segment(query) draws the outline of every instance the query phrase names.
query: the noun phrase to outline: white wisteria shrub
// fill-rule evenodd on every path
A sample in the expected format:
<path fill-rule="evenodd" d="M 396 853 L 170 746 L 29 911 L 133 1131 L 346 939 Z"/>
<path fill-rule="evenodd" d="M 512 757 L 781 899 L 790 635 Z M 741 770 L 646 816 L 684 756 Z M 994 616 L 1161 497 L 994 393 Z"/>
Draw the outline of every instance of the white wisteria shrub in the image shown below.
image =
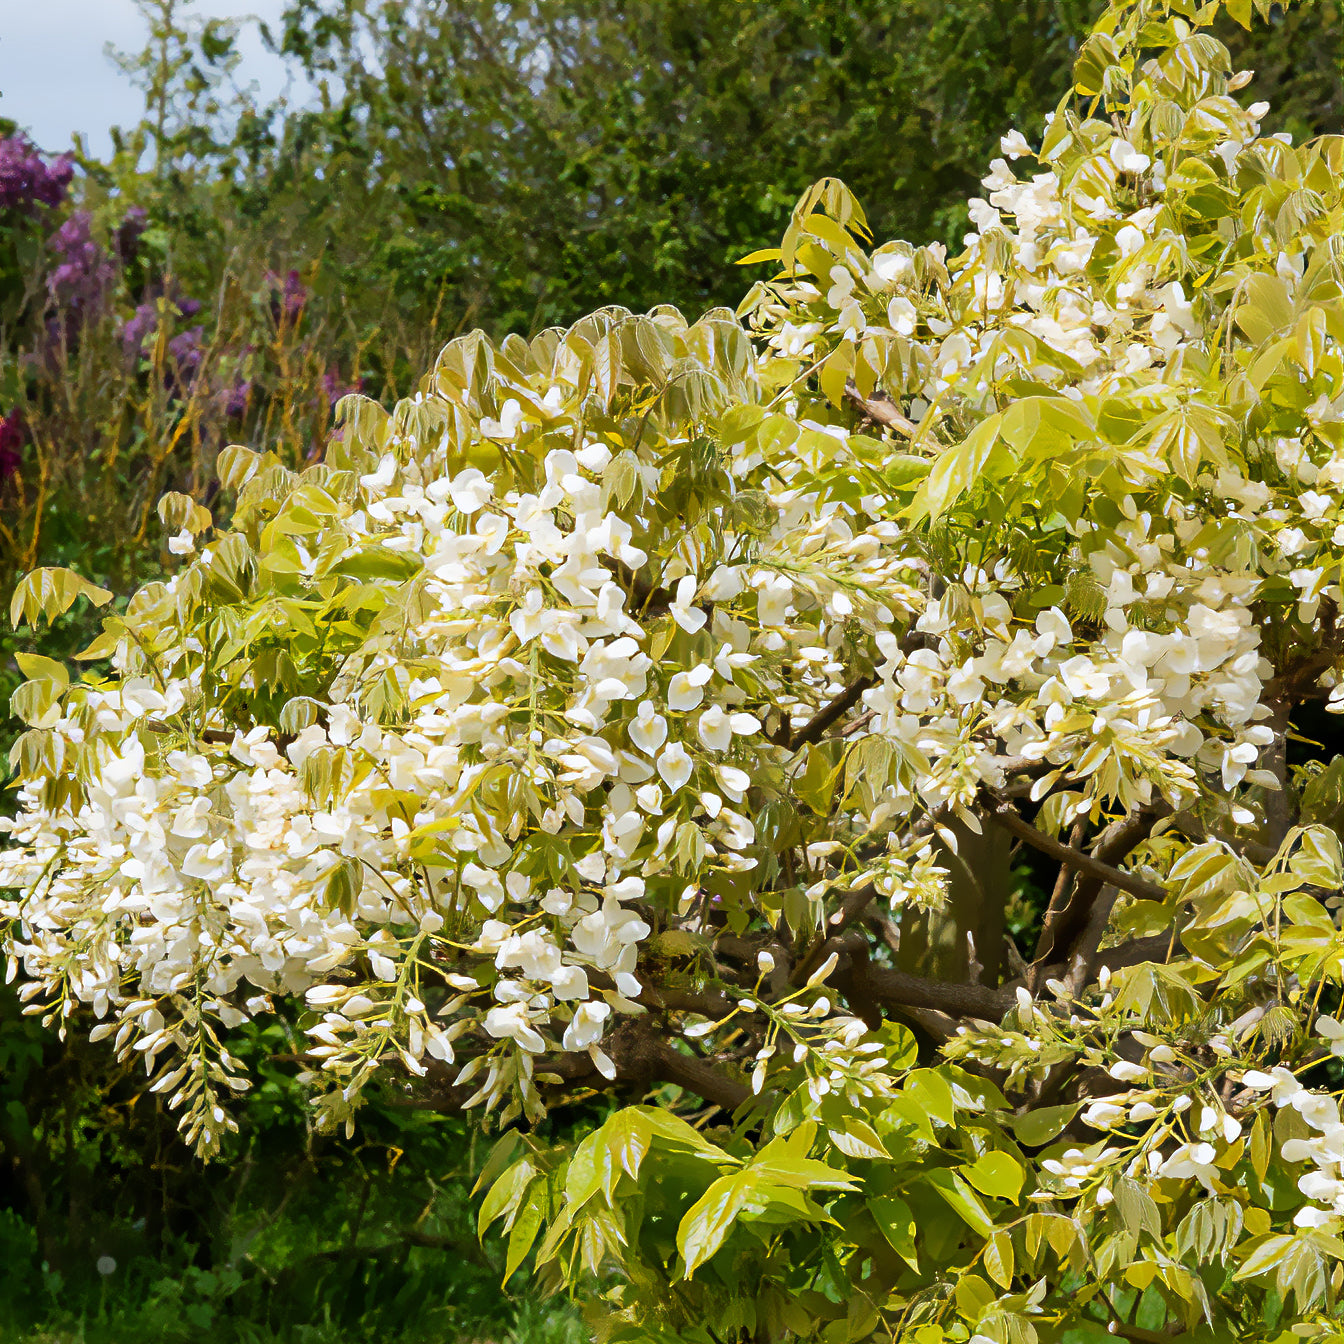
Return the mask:
<path fill-rule="evenodd" d="M 227 530 L 183 496 L 163 501 L 180 568 L 109 615 L 82 677 L 34 656 L 17 697 L 20 806 L 3 859 L 9 964 L 33 1013 L 136 1054 L 200 1152 L 215 1150 L 248 1079 L 228 1050 L 229 1030 L 289 999 L 303 1004 L 307 1068 L 322 1124 L 351 1126 L 374 1072 L 506 1131 L 486 1173 L 482 1227 L 503 1220 L 510 1274 L 531 1252 L 542 1283 L 583 1293 L 603 1338 L 727 1340 L 1232 1340 L 1339 1339 L 1344 1252 L 1340 891 L 1344 761 L 1322 742 L 1341 703 L 1344 450 L 1344 140 L 1260 135 L 1261 105 L 1208 29 L 1223 10 L 1249 25 L 1251 1 L 1115 0 L 1080 53 L 1074 88 L 1037 145 L 1007 133 L 961 252 L 868 240 L 862 209 L 835 180 L 810 191 L 738 314 L 603 311 L 530 340 L 464 336 L 393 412 L 352 396 L 325 461 L 294 474 L 271 455 L 230 448 L 218 468 L 238 502 Z M 67 571 L 38 571 L 15 594 L 15 621 L 52 618 L 94 590 Z M 547 1145 L 546 1113 L 604 1092 L 621 1103 L 570 1152 Z M 1024 867 L 1047 902 L 1030 946 L 1021 940 Z"/>

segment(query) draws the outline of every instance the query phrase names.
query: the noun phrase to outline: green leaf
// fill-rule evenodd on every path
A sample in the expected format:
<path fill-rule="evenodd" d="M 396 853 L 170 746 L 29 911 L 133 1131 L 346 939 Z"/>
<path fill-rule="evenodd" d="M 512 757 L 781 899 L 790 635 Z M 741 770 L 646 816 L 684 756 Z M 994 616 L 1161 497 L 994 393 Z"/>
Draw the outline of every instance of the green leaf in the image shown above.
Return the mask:
<path fill-rule="evenodd" d="M 914 1270 L 918 1273 L 915 1218 L 909 1206 L 901 1197 L 891 1195 L 868 1197 L 866 1203 L 883 1235 L 900 1257 Z"/>
<path fill-rule="evenodd" d="M 923 1141 L 932 1144 L 937 1141 L 930 1116 L 917 1097 L 901 1092 L 888 1106 L 878 1120 L 883 1133 L 899 1129 L 902 1123 L 909 1126 Z"/>
<path fill-rule="evenodd" d="M 961 1174 L 980 1192 L 991 1197 L 1004 1199 L 1012 1203 L 1017 1203 L 1025 1176 L 1023 1169 L 1009 1154 L 1001 1151 L 985 1152 L 974 1164 L 960 1168 Z"/>
<path fill-rule="evenodd" d="M 105 629 L 83 649 L 71 656 L 77 661 L 94 661 L 110 657 L 115 651 L 125 634 L 125 625 L 114 618 L 108 617 L 104 623 Z"/>
<path fill-rule="evenodd" d="M 953 1210 L 975 1231 L 982 1236 L 990 1236 L 995 1229 L 995 1223 L 976 1194 L 961 1176 L 949 1169 L 935 1169 L 923 1178 Z"/>
<path fill-rule="evenodd" d="M 997 413 L 984 420 L 960 442 L 941 451 L 904 515 L 912 524 L 935 520 L 976 482 L 987 465 L 999 440 L 1001 417 Z"/>
<path fill-rule="evenodd" d="M 1079 1103 L 1060 1106 L 1039 1108 L 1011 1118 L 1010 1123 L 1019 1142 L 1029 1147 L 1041 1147 L 1057 1137 L 1070 1122 L 1079 1109 Z"/>
<path fill-rule="evenodd" d="M 954 1294 L 958 1312 L 963 1318 L 973 1325 L 982 1319 L 987 1312 L 996 1305 L 996 1296 L 990 1284 L 975 1273 L 962 1273 L 957 1279 Z"/>
<path fill-rule="evenodd" d="M 624 1108 L 611 1117 L 603 1126 L 600 1132 L 614 1163 L 613 1172 L 618 1169 L 636 1179 L 643 1160 L 650 1148 L 654 1128 L 644 1113 L 634 1108 Z M 612 1189 L 607 1189 L 607 1197 L 611 1199 Z"/>
<path fill-rule="evenodd" d="M 748 1167 L 764 1181 L 800 1189 L 853 1190 L 856 1183 L 845 1173 L 807 1156 L 816 1131 L 816 1123 L 807 1120 L 788 1133 L 771 1139 Z"/>
<path fill-rule="evenodd" d="M 69 569 L 58 567 L 38 568 L 25 576 L 16 586 L 10 606 L 11 623 L 16 629 L 24 622 L 35 628 L 39 615 L 50 622 L 67 611 L 80 596 L 84 596 L 97 608 L 112 600 L 112 593 L 89 582 Z"/>
<path fill-rule="evenodd" d="M 174 531 L 188 530 L 195 537 L 213 526 L 213 518 L 209 510 L 200 505 L 190 496 L 177 492 L 168 492 L 159 499 L 157 506 L 158 516 L 167 528 Z"/>
<path fill-rule="evenodd" d="M 950 1084 L 937 1069 L 927 1068 L 913 1071 L 907 1076 L 904 1093 L 932 1118 L 949 1127 L 955 1123 L 956 1113 Z"/>
<path fill-rule="evenodd" d="M 65 689 L 69 684 L 69 674 L 64 665 L 54 660 L 41 655 L 17 651 L 14 656 L 17 663 L 24 676 L 31 681 L 41 681 L 53 683 L 59 691 Z"/>
<path fill-rule="evenodd" d="M 793 787 L 795 795 L 819 816 L 825 816 L 830 812 L 840 767 L 832 761 L 826 748 L 812 744 L 807 750 L 805 767 L 799 776 L 795 778 Z"/>
<path fill-rule="evenodd" d="M 1156 1238 L 1161 1236 L 1161 1217 L 1155 1202 L 1146 1189 L 1131 1177 L 1122 1175 L 1116 1181 L 1114 1188 L 1115 1205 L 1122 1224 L 1130 1233 L 1137 1234 L 1144 1230 Z"/>
<path fill-rule="evenodd" d="M 1029 396 L 1018 399 L 1003 412 L 1001 432 L 1003 440 L 1021 455 L 1038 448 L 1046 455 L 1056 455 L 1063 444 L 1076 440 L 1088 440 L 1096 434 L 1096 426 L 1086 411 L 1078 402 L 1066 397 Z"/>
<path fill-rule="evenodd" d="M 521 1141 L 521 1136 L 516 1129 L 507 1131 L 492 1147 L 479 1176 L 472 1188 L 472 1196 L 478 1194 L 480 1190 L 493 1183 L 509 1162 Z"/>
<path fill-rule="evenodd" d="M 290 698 L 281 709 L 278 722 L 282 733 L 296 735 L 319 721 L 319 714 L 325 707 L 322 701 L 312 697 L 300 695 Z"/>
<path fill-rule="evenodd" d="M 1249 1150 L 1253 1169 L 1259 1181 L 1264 1181 L 1271 1153 L 1271 1144 L 1269 1112 L 1262 1110 L 1257 1114 L 1251 1130 Z"/>
<path fill-rule="evenodd" d="M 406 838 L 408 855 L 415 861 L 432 866 L 452 866 L 456 861 L 452 849 L 444 846 L 444 840 L 461 828 L 461 817 L 448 815 L 412 828 Z"/>
<path fill-rule="evenodd" d="M 418 573 L 423 565 L 422 558 L 410 552 L 389 550 L 380 546 L 370 546 L 346 556 L 333 566 L 329 572 L 365 581 L 382 579 L 397 582 L 403 582 Z"/>
<path fill-rule="evenodd" d="M 819 373 L 818 380 L 823 392 L 831 403 L 838 407 L 844 404 L 845 384 L 854 371 L 855 355 L 853 344 L 848 341 L 841 341 L 826 359 Z"/>
<path fill-rule="evenodd" d="M 900 490 L 911 486 L 928 476 L 933 460 L 904 453 L 895 453 L 886 458 L 881 468 L 883 477 L 891 490 Z"/>
<path fill-rule="evenodd" d="M 1308 379 L 1314 376 L 1329 347 L 1328 323 L 1325 311 L 1319 307 L 1313 307 L 1301 315 L 1297 322 L 1294 334 L 1294 350 L 1297 361 Z"/>
<path fill-rule="evenodd" d="M 986 1271 L 992 1280 L 1005 1290 L 1011 1286 L 1014 1270 L 1014 1255 L 1011 1237 L 1006 1231 L 1001 1230 L 994 1233 L 984 1247 L 983 1260 Z"/>
<path fill-rule="evenodd" d="M 535 1181 L 530 1186 L 527 1198 L 517 1215 L 510 1230 L 507 1248 L 505 1267 L 501 1282 L 502 1287 L 520 1266 L 534 1243 L 543 1223 L 545 1208 L 546 1181 Z"/>
<path fill-rule="evenodd" d="M 519 1204 L 528 1186 L 538 1174 L 530 1159 L 524 1158 L 508 1169 L 491 1187 L 482 1203 L 478 1218 L 478 1235 L 483 1235 L 485 1230 L 491 1223 L 513 1211 Z"/>
<path fill-rule="evenodd" d="M 597 1130 L 586 1135 L 577 1146 L 565 1172 L 564 1195 L 566 1205 L 572 1212 L 579 1209 L 608 1184 L 611 1159 L 603 1143 L 601 1131 Z"/>
<path fill-rule="evenodd" d="M 1236 322 L 1255 344 L 1260 345 L 1282 332 L 1292 323 L 1293 306 L 1286 282 L 1276 274 L 1262 272 L 1251 275 L 1245 283 L 1243 304 L 1236 309 Z"/>
<path fill-rule="evenodd" d="M 677 1247 L 685 1266 L 682 1278 L 690 1279 L 696 1269 L 720 1248 L 745 1204 L 757 1176 L 753 1170 L 748 1169 L 718 1178 L 688 1211 L 679 1224 L 677 1235 Z"/>
<path fill-rule="evenodd" d="M 638 1111 L 648 1122 L 654 1134 L 676 1146 L 690 1149 L 694 1154 L 714 1161 L 736 1165 L 739 1160 L 723 1149 L 705 1139 L 701 1133 L 678 1116 L 659 1107 L 638 1107 Z"/>
<path fill-rule="evenodd" d="M 883 1022 L 876 1035 L 884 1044 L 891 1067 L 896 1070 L 907 1069 L 918 1060 L 918 1043 L 913 1033 L 902 1024 L 888 1020 Z"/>
<path fill-rule="evenodd" d="M 1291 1235 L 1277 1234 L 1264 1237 L 1252 1243 L 1251 1250 L 1233 1276 L 1234 1282 L 1256 1277 L 1269 1271 L 1282 1262 L 1297 1239 Z"/>
<path fill-rule="evenodd" d="M 832 1143 L 845 1155 L 858 1160 L 890 1160 L 890 1154 L 873 1128 L 857 1116 L 849 1116 L 844 1119 L 842 1127 L 830 1128 L 827 1132 Z"/>
<path fill-rule="evenodd" d="M 216 459 L 216 473 L 224 489 L 233 490 L 239 489 L 259 471 L 263 463 L 263 456 L 252 449 L 239 445 L 230 445 L 220 451 Z"/>
<path fill-rule="evenodd" d="M 60 700 L 63 689 L 51 680 L 23 682 L 10 696 L 10 709 L 12 714 L 30 727 L 45 729 L 53 728 L 62 716 Z"/>
<path fill-rule="evenodd" d="M 1332 891 L 1339 889 L 1344 872 L 1339 837 L 1323 826 L 1311 826 L 1304 829 L 1299 836 L 1299 846 L 1289 861 L 1290 870 L 1305 882 Z"/>
<path fill-rule="evenodd" d="M 350 856 L 341 856 L 328 877 L 323 892 L 323 904 L 326 909 L 340 912 L 348 917 L 353 915 L 363 886 L 364 872 L 360 861 Z"/>

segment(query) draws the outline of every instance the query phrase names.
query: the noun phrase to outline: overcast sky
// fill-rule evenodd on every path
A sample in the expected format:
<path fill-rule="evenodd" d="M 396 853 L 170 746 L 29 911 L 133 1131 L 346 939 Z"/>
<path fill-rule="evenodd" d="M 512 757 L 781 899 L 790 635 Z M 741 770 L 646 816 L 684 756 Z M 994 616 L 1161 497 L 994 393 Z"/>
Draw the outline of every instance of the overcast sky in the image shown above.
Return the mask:
<path fill-rule="evenodd" d="M 145 30 L 132 0 L 0 0 L 0 113 L 25 127 L 39 146 L 53 153 L 69 147 L 76 131 L 85 134 L 89 150 L 97 156 L 110 152 L 109 126 L 133 125 L 141 113 L 140 95 L 110 61 L 103 50 L 109 41 L 125 51 L 143 47 Z M 283 65 L 263 49 L 255 33 L 247 33 L 241 45 L 244 59 L 238 75 L 242 82 L 255 81 L 263 96 L 275 96 L 284 86 Z M 274 22 L 283 8 L 284 0 L 197 0 L 193 12 L 206 16 L 237 17 L 252 15 Z"/>

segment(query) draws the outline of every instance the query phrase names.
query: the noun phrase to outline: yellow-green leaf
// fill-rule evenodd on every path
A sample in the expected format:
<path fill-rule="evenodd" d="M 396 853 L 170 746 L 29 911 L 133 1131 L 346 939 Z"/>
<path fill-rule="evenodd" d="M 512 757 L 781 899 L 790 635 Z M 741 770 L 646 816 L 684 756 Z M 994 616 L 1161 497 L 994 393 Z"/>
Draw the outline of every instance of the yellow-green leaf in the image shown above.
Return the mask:
<path fill-rule="evenodd" d="M 11 623 L 16 629 L 23 621 L 34 627 L 39 616 L 51 621 L 68 610 L 80 596 L 84 596 L 95 606 L 102 606 L 112 599 L 113 593 L 89 582 L 69 569 L 58 567 L 45 567 L 34 570 L 23 578 L 16 587 L 10 606 Z"/>
<path fill-rule="evenodd" d="M 688 1211 L 679 1224 L 677 1236 L 677 1247 L 685 1266 L 683 1277 L 690 1279 L 695 1270 L 720 1248 L 745 1204 L 753 1181 L 751 1171 L 740 1171 L 720 1178 L 711 1184 L 707 1191 Z"/>
<path fill-rule="evenodd" d="M 985 1153 L 972 1164 L 961 1168 L 962 1175 L 983 1194 L 1016 1203 L 1022 1187 L 1025 1175 L 1021 1166 L 1007 1153 L 1000 1151 L 991 1151 Z"/>
<path fill-rule="evenodd" d="M 949 506 L 975 483 L 988 463 L 997 443 L 1001 420 L 996 413 L 983 421 L 962 441 L 943 450 L 934 462 L 905 515 L 912 523 L 937 519 Z"/>
<path fill-rule="evenodd" d="M 997 1231 L 986 1243 L 983 1257 L 985 1268 L 992 1280 L 1005 1290 L 1011 1286 L 1014 1269 L 1014 1255 L 1011 1238 L 1006 1231 Z"/>

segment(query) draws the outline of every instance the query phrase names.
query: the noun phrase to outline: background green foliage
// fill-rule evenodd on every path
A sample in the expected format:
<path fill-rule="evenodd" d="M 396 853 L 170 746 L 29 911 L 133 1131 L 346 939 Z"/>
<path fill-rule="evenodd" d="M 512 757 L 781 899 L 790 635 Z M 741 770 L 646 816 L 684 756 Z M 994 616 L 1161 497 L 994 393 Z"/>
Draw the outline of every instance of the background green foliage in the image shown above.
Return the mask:
<path fill-rule="evenodd" d="M 312 1134 L 303 1089 L 294 1081 L 293 1042 L 283 1023 L 246 1036 L 246 1052 L 261 1082 L 247 1100 L 242 1133 L 218 1161 L 204 1168 L 189 1155 L 143 1077 L 109 1068 L 105 1052 L 73 1041 L 64 1046 L 22 1016 L 8 992 L 0 1004 L 0 1136 L 6 1161 L 0 1179 L 0 1337 L 103 1341 L 352 1341 L 526 1338 L 548 1344 L 569 1344 L 582 1338 L 576 1316 L 565 1305 L 506 1299 L 498 1290 L 504 1264 L 476 1242 L 469 1191 L 483 1161 L 465 1123 L 413 1105 L 393 1090 L 382 1093 L 351 1140 Z"/>
<path fill-rule="evenodd" d="M 145 120 L 118 133 L 110 161 L 85 158 L 61 202 L 0 204 L 0 418 L 11 426 L 15 457 L 0 463 L 0 587 L 36 564 L 69 564 L 123 596 L 157 572 L 166 553 L 153 501 L 172 488 L 215 506 L 215 455 L 230 441 L 271 449 L 292 466 L 323 451 L 335 397 L 355 387 L 390 403 L 448 337 L 472 326 L 529 333 L 605 304 L 677 303 L 688 315 L 741 297 L 740 255 L 777 239 L 796 197 L 820 176 L 840 176 L 868 206 L 875 236 L 958 241 L 981 171 L 1010 125 L 1035 134 L 1064 90 L 1077 41 L 1099 8 L 1095 0 L 461 0 L 295 0 L 269 39 L 320 92 L 311 107 L 259 107 L 235 92 L 237 24 L 198 21 L 176 0 L 143 0 L 147 45 L 121 62 L 145 92 Z M 474 1159 L 460 1123 L 381 1095 L 354 1140 L 317 1139 L 309 1130 L 282 1026 L 249 1039 L 258 1086 L 235 1148 L 208 1170 L 193 1164 L 155 1100 L 99 1048 L 55 1041 L 3 996 L 0 1018 L 0 1333 L 64 1339 L 578 1339 L 582 1329 L 569 1310 L 499 1296 L 501 1269 L 478 1250 L 468 1206 Z M 1279 15 L 1269 31 L 1220 33 L 1239 62 L 1253 41 L 1257 92 L 1274 105 L 1269 126 L 1303 137 L 1341 128 L 1341 4 L 1326 1 Z M 1026 869 L 1010 922 L 1025 947 L 1033 943 L 1041 896 Z M 91 631 L 73 613 L 40 640 L 42 652 L 65 658 Z M 17 683 L 13 652 L 33 643 L 0 639 L 0 695 Z"/>
<path fill-rule="evenodd" d="M 794 201 L 818 176 L 837 175 L 874 206 L 877 235 L 958 237 L 985 152 L 1009 123 L 1035 124 L 1063 91 L 1072 48 L 1096 8 L 1086 0 L 904 0 L 779 0 L 765 4 L 529 0 L 440 5 L 350 0 L 339 6 L 301 0 L 276 36 L 281 49 L 343 91 L 322 113 L 288 122 L 265 163 L 263 200 L 301 220 L 292 187 L 271 195 L 286 163 L 307 207 L 315 203 L 302 166 L 329 162 L 322 217 L 340 273 L 374 256 L 404 302 L 421 304 L 444 289 L 446 308 L 495 332 L 535 330 L 610 302 L 640 310 L 669 301 L 691 314 L 736 297 L 735 259 L 777 235 Z M 353 218 L 352 201 L 371 188 L 378 210 Z"/>

